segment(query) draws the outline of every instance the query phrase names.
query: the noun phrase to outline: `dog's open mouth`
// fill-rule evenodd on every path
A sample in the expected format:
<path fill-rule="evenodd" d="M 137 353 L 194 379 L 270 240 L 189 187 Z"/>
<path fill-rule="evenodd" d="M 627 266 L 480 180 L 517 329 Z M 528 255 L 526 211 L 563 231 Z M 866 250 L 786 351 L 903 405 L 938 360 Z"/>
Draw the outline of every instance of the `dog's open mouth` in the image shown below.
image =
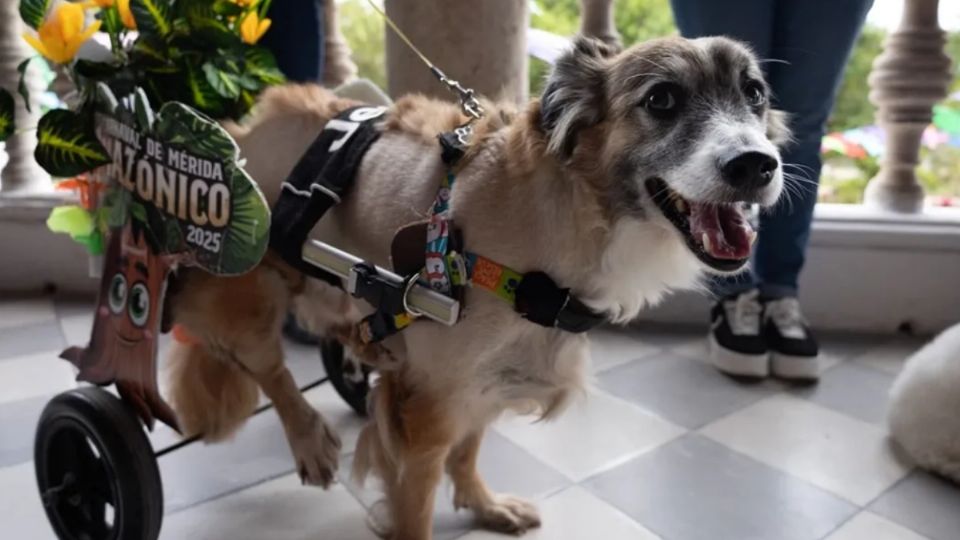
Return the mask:
<path fill-rule="evenodd" d="M 742 205 L 738 203 L 709 203 L 689 201 L 674 191 L 660 178 L 646 180 L 646 188 L 654 201 L 666 217 L 678 230 L 683 236 L 689 248 L 699 259 L 710 267 L 719 271 L 734 271 L 740 269 L 749 258 L 756 233 L 744 215 Z"/>

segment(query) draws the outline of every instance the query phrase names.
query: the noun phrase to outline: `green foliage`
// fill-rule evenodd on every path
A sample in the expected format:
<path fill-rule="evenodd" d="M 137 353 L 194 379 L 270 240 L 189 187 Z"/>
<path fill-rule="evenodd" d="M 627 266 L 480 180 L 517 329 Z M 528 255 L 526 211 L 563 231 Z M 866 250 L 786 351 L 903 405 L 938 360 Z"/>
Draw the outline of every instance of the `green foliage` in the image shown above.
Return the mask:
<path fill-rule="evenodd" d="M 31 110 L 29 90 L 26 84 L 26 72 L 31 62 L 35 57 L 30 57 L 21 62 L 17 67 L 17 70 L 19 75 L 18 90 L 17 88 L 18 93 L 21 97 L 28 112 L 32 112 Z"/>
<path fill-rule="evenodd" d="M 173 31 L 173 21 L 171 17 L 171 6 L 168 0 L 131 0 L 130 4 L 130 8 L 137 25 L 138 30 L 144 34 L 155 35 L 162 37 L 168 36 Z M 207 3 L 197 0 L 191 0 L 191 3 L 203 4 Z"/>
<path fill-rule="evenodd" d="M 0 142 L 4 141 L 12 135 L 15 129 L 15 105 L 13 97 L 7 90 L 0 88 Z"/>
<path fill-rule="evenodd" d="M 21 0 L 19 6 L 19 11 L 22 19 L 26 24 L 35 29 L 38 28 L 43 21 L 50 6 L 54 0 Z"/>
<path fill-rule="evenodd" d="M 95 136 L 92 123 L 89 117 L 67 110 L 59 109 L 50 111 L 41 118 L 38 125 L 38 143 L 35 153 L 36 161 L 51 175 L 64 178 L 78 175 L 110 162 L 106 151 Z"/>
<path fill-rule="evenodd" d="M 885 34 L 884 30 L 867 25 L 858 39 L 845 70 L 843 81 L 839 90 L 833 111 L 828 122 L 828 131 L 841 131 L 874 123 L 875 108 L 867 98 L 869 89 L 866 82 L 874 60 L 882 51 L 882 44 Z"/>

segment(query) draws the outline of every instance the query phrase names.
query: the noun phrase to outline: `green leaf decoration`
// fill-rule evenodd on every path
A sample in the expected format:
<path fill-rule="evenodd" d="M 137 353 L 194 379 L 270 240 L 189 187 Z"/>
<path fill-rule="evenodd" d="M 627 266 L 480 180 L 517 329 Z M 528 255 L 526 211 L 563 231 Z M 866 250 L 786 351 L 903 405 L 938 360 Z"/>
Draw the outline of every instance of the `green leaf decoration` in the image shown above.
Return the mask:
<path fill-rule="evenodd" d="M 238 152 L 236 143 L 218 124 L 181 103 L 172 102 L 164 105 L 158 113 L 158 119 L 154 126 L 155 132 L 157 136 L 168 143 L 188 148 L 193 153 L 199 156 L 222 159 L 226 156 L 233 156 Z"/>
<path fill-rule="evenodd" d="M 233 206 L 230 227 L 224 232 L 224 247 L 219 264 L 224 268 L 242 268 L 249 264 L 249 260 L 262 258 L 269 239 L 270 214 L 263 195 L 242 169 L 234 168 L 229 179 L 231 185 Z"/>
<path fill-rule="evenodd" d="M 25 107 L 28 112 L 32 112 L 30 98 L 29 90 L 26 84 L 26 71 L 30 63 L 35 57 L 30 57 L 19 64 L 16 68 L 19 74 L 18 90 L 18 94 L 22 97 Z"/>
<path fill-rule="evenodd" d="M 271 85 L 282 84 L 287 80 L 279 69 L 275 58 L 269 50 L 262 47 L 251 47 L 245 52 L 244 56 L 246 72 L 255 77 L 267 85 Z"/>
<path fill-rule="evenodd" d="M 172 20 L 170 16 L 170 7 L 171 3 L 167 0 L 131 0 L 130 5 L 131 11 L 136 22 L 138 31 L 146 35 L 156 35 L 162 37 L 168 36 L 171 32 L 173 28 Z"/>
<path fill-rule="evenodd" d="M 9 92 L 4 89 L 0 88 L 0 142 L 4 141 L 12 135 L 15 129 L 15 105 L 13 96 Z"/>
<path fill-rule="evenodd" d="M 166 50 L 166 46 L 161 40 L 145 36 L 141 36 L 135 43 L 133 47 L 134 59 L 144 58 L 151 61 L 163 64 L 167 64 L 169 60 Z"/>
<path fill-rule="evenodd" d="M 236 17 L 243 13 L 244 9 L 242 6 L 229 0 L 216 0 L 213 4 L 213 10 L 216 14 L 229 17 Z"/>
<path fill-rule="evenodd" d="M 82 77 L 95 80 L 100 81 L 114 77 L 122 69 L 122 65 L 103 62 L 99 62 L 82 59 L 75 61 L 74 69 L 76 73 Z"/>
<path fill-rule="evenodd" d="M 37 29 L 42 23 L 53 0 L 20 0 L 19 7 L 20 14 L 23 21 L 32 28 Z"/>
<path fill-rule="evenodd" d="M 240 89 L 239 77 L 223 70 L 218 67 L 212 62 L 205 62 L 202 67 L 203 71 L 210 86 L 221 96 L 225 98 L 232 99 L 237 98 L 240 94 Z"/>
<path fill-rule="evenodd" d="M 38 126 L 38 143 L 35 153 L 36 160 L 44 169 L 54 177 L 67 178 L 89 171 L 110 162 L 106 151 L 93 133 L 93 126 L 88 117 L 63 109 L 48 111 L 40 120 Z"/>
<path fill-rule="evenodd" d="M 215 117 L 223 110 L 222 99 L 208 81 L 206 75 L 193 65 L 188 63 L 186 66 L 186 81 L 192 105 L 205 113 Z"/>
<path fill-rule="evenodd" d="M 137 220 L 141 222 L 147 222 L 147 211 L 144 205 L 138 202 L 132 202 L 129 207 L 129 211 L 132 217 Z"/>
<path fill-rule="evenodd" d="M 135 113 L 138 128 L 145 132 L 149 132 L 152 128 L 156 118 L 149 100 L 145 92 L 142 88 L 137 88 L 134 93 L 134 98 L 136 102 Z"/>
<path fill-rule="evenodd" d="M 102 22 L 102 30 L 114 36 L 119 34 L 125 30 L 118 8 L 114 5 L 112 7 L 100 10 L 96 17 Z"/>

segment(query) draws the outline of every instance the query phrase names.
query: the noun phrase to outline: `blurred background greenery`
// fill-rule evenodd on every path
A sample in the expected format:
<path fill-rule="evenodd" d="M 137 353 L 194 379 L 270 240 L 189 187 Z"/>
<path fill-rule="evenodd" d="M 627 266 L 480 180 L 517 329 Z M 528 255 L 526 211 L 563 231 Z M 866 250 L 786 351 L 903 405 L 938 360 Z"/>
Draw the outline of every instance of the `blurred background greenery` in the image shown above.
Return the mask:
<path fill-rule="evenodd" d="M 868 24 L 859 38 L 848 65 L 835 107 L 828 124 L 828 132 L 843 131 L 873 124 L 875 108 L 868 100 L 869 89 L 866 82 L 873 60 L 881 53 L 886 30 Z M 386 88 L 383 23 L 366 4 L 366 0 L 341 0 L 339 17 L 344 34 L 351 47 L 361 75 Z M 820 199 L 827 202 L 848 203 L 861 203 L 863 190 L 867 182 L 878 170 L 876 157 L 851 158 L 836 152 L 827 152 L 825 156 L 826 165 L 821 180 Z M 616 25 L 625 45 L 660 36 L 675 34 L 676 30 L 668 0 L 617 0 L 615 15 Z M 944 143 L 934 148 L 923 147 L 918 174 L 929 195 L 937 198 L 940 204 L 960 204 L 960 149 Z M 531 5 L 531 27 L 569 37 L 577 31 L 579 18 L 579 0 L 532 0 Z M 951 92 L 960 92 L 960 72 L 956 63 L 960 60 L 960 31 L 948 34 L 947 52 L 954 60 L 953 71 L 955 75 Z M 531 57 L 529 73 L 531 96 L 538 93 L 549 70 L 549 64 Z M 960 111 L 960 100 L 945 104 Z"/>

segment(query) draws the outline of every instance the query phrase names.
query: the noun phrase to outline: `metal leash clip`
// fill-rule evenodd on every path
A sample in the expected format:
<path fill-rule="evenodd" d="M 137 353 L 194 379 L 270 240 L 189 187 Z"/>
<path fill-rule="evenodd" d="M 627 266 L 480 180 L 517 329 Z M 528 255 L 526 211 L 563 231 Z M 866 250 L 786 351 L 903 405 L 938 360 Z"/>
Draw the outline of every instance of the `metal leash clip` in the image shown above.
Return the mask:
<path fill-rule="evenodd" d="M 458 96 L 463 113 L 475 120 L 481 119 L 485 112 L 476 97 L 474 89 L 465 88 L 457 81 L 449 78 L 438 68 L 431 65 L 430 70 L 438 79 L 442 83 L 447 86 L 447 88 Z"/>

